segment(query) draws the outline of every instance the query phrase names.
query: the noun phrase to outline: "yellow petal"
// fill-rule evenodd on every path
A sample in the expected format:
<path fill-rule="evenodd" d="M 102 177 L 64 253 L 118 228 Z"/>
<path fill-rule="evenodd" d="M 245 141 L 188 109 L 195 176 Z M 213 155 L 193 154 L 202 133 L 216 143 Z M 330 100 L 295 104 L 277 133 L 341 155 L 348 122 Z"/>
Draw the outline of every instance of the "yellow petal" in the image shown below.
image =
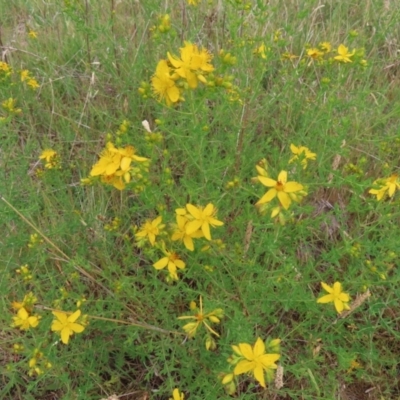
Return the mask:
<path fill-rule="evenodd" d="M 277 194 L 277 196 L 281 204 L 286 210 L 290 207 L 291 201 L 291 200 L 288 194 L 284 192 L 280 191 L 278 191 Z"/>
<path fill-rule="evenodd" d="M 73 314 L 68 317 L 68 321 L 70 322 L 74 322 L 78 319 L 81 314 L 81 310 L 78 310 L 73 313 Z"/>
<path fill-rule="evenodd" d="M 189 235 L 190 235 L 202 227 L 203 223 L 201 220 L 196 220 L 198 219 L 191 221 L 186 224 L 186 234 Z"/>
<path fill-rule="evenodd" d="M 61 332 L 61 339 L 64 344 L 68 344 L 70 335 L 73 333 L 69 328 L 63 328 Z"/>
<path fill-rule="evenodd" d="M 238 375 L 249 372 L 255 368 L 255 362 L 253 361 L 242 360 L 235 366 L 234 371 L 234 375 Z"/>
<path fill-rule="evenodd" d="M 273 189 L 268 190 L 259 200 L 256 204 L 256 205 L 263 204 L 269 202 L 275 198 L 277 194 L 277 192 L 275 188 L 271 188 Z"/>
<path fill-rule="evenodd" d="M 70 325 L 69 323 L 69 327 L 73 332 L 80 333 L 84 331 L 85 327 L 79 324 L 75 323 L 71 323 Z"/>
<path fill-rule="evenodd" d="M 317 298 L 317 303 L 328 303 L 334 301 L 334 296 L 331 294 L 327 295 L 326 295 L 318 299 Z"/>
<path fill-rule="evenodd" d="M 343 302 L 338 299 L 335 299 L 334 302 L 335 307 L 338 313 L 341 313 L 343 310 L 344 309 Z"/>
<path fill-rule="evenodd" d="M 321 287 L 322 285 L 323 289 L 329 293 L 333 293 L 334 289 L 333 291 L 333 288 L 326 284 L 327 283 L 321 282 Z"/>
<path fill-rule="evenodd" d="M 196 219 L 200 219 L 202 217 L 201 213 L 202 214 L 200 210 L 196 207 L 191 204 L 188 204 L 187 203 L 186 208 L 191 215 Z"/>
<path fill-rule="evenodd" d="M 258 338 L 254 346 L 253 352 L 255 357 L 256 357 L 265 353 L 265 345 L 262 339 L 260 338 Z"/>
<path fill-rule="evenodd" d="M 207 240 L 211 240 L 210 228 L 208 222 L 204 222 L 201 226 L 203 234 L 204 234 L 204 236 Z"/>
<path fill-rule="evenodd" d="M 279 174 L 278 177 L 278 181 L 282 183 L 282 184 L 286 184 L 287 180 L 287 171 L 282 170 Z"/>
<path fill-rule="evenodd" d="M 272 187 L 276 186 L 277 183 L 278 182 L 270 178 L 262 176 L 257 176 L 258 180 L 265 186 L 268 187 Z"/>
<path fill-rule="evenodd" d="M 259 365 L 257 365 L 257 366 L 254 370 L 254 375 L 255 379 L 259 382 L 261 386 L 265 388 L 266 386 L 265 381 L 263 368 Z"/>
<path fill-rule="evenodd" d="M 251 361 L 255 359 L 254 358 L 253 350 L 250 344 L 245 343 L 241 343 L 238 345 L 241 353 L 246 359 Z"/>
<path fill-rule="evenodd" d="M 298 191 L 303 190 L 303 186 L 300 184 L 296 182 L 287 182 L 284 187 L 284 191 L 287 193 L 295 192 Z"/>
<path fill-rule="evenodd" d="M 165 257 L 161 259 L 160 260 L 153 264 L 154 268 L 158 270 L 165 268 L 168 264 L 169 260 L 168 257 Z"/>

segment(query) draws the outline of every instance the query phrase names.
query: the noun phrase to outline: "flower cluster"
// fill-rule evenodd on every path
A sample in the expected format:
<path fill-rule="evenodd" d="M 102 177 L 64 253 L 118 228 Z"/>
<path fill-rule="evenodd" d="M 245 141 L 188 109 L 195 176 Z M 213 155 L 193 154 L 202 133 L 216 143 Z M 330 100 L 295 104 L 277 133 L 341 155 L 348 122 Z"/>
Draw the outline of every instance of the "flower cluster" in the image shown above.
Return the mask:
<path fill-rule="evenodd" d="M 156 71 L 151 80 L 153 90 L 159 101 L 165 101 L 168 106 L 183 100 L 183 91 L 186 86 L 192 89 L 197 88 L 199 82 L 206 83 L 206 75 L 214 70 L 214 68 L 211 63 L 212 55 L 205 49 L 200 49 L 194 44 L 185 41 L 185 46 L 180 49 L 180 58 L 167 53 L 168 60 L 160 60 L 156 68 Z"/>
<path fill-rule="evenodd" d="M 353 63 L 364 67 L 368 64 L 364 57 L 364 49 L 361 48 L 349 50 L 347 46 L 342 43 L 334 51 L 332 44 L 326 41 L 320 43 L 314 47 L 309 45 L 305 46 L 305 57 L 300 59 L 300 63 L 307 63 L 308 66 L 313 64 L 322 65 L 328 63 L 339 63 L 348 64 Z M 300 57 L 291 53 L 286 52 L 281 55 L 282 60 L 293 60 Z"/>
<path fill-rule="evenodd" d="M 188 203 L 185 208 L 179 208 L 175 210 L 176 218 L 176 224 L 172 224 L 172 231 L 169 237 L 171 242 L 181 241 L 187 250 L 194 251 L 194 244 L 193 239 L 204 238 L 211 241 L 211 233 L 210 228 L 215 227 L 222 226 L 223 222 L 218 220 L 216 217 L 217 210 L 211 202 L 204 207 L 191 205 L 193 204 Z M 162 251 L 163 257 L 152 265 L 157 271 L 165 268 L 169 271 L 168 280 L 178 280 L 177 269 L 184 269 L 186 265 L 177 252 L 166 249 L 166 245 L 164 240 L 157 242 L 158 237 L 166 237 L 164 230 L 166 225 L 162 223 L 162 216 L 159 216 L 152 220 L 147 220 L 136 230 L 135 237 L 138 247 L 142 247 L 148 242 L 152 248 L 155 246 Z"/>
<path fill-rule="evenodd" d="M 39 83 L 37 81 L 33 76 L 32 78 L 30 71 L 25 69 L 25 70 L 20 71 L 20 76 L 21 82 L 25 82 L 27 86 L 34 90 L 35 90 L 40 87 Z"/>
<path fill-rule="evenodd" d="M 15 327 L 21 330 L 27 330 L 31 328 L 36 328 L 39 324 L 41 316 L 33 314 L 33 309 L 37 301 L 37 297 L 31 292 L 26 294 L 22 302 L 12 302 L 12 308 L 17 311 L 17 315 L 13 317 L 12 327 Z M 64 344 L 68 344 L 70 336 L 74 333 L 80 333 L 84 330 L 85 326 L 76 322 L 81 315 L 81 311 L 77 310 L 72 314 L 68 316 L 67 313 L 60 311 L 53 311 L 53 315 L 56 317 L 53 321 L 51 328 L 52 331 L 59 332 L 61 336 L 61 339 Z"/>
<path fill-rule="evenodd" d="M 90 172 L 90 177 L 100 177 L 101 182 L 113 186 L 119 190 L 123 190 L 132 179 L 134 179 L 136 183 L 143 181 L 143 173 L 148 172 L 149 159 L 137 155 L 134 146 L 116 147 L 112 142 L 108 142 L 100 157 L 99 161 L 93 166 Z M 86 180 L 82 183 L 87 183 Z"/>
<path fill-rule="evenodd" d="M 60 158 L 58 154 L 55 150 L 51 149 L 44 149 L 39 157 L 39 159 L 44 161 L 45 162 L 44 167 L 47 169 L 58 169 L 61 167 L 60 162 Z"/>

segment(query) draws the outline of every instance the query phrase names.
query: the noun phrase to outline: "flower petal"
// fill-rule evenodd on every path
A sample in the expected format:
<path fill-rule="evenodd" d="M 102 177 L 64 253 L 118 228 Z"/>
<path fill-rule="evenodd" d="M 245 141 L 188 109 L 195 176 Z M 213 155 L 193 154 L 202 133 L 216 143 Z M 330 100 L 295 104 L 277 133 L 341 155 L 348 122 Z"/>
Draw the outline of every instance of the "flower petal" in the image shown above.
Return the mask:
<path fill-rule="evenodd" d="M 276 186 L 277 182 L 277 181 L 267 177 L 261 176 L 257 176 L 258 180 L 265 186 L 268 187 L 272 187 Z"/>
<path fill-rule="evenodd" d="M 277 194 L 277 192 L 275 188 L 272 188 L 266 192 L 259 200 L 256 204 L 257 205 L 263 204 L 269 202 L 275 198 Z"/>
<path fill-rule="evenodd" d="M 285 184 L 284 188 L 284 192 L 289 193 L 298 191 L 303 190 L 304 186 L 296 182 L 289 182 Z"/>
<path fill-rule="evenodd" d="M 278 181 L 282 183 L 282 184 L 286 184 L 287 180 L 287 171 L 282 170 L 279 174 L 278 177 Z"/>
<path fill-rule="evenodd" d="M 234 371 L 234 375 L 238 375 L 249 372 L 255 368 L 255 363 L 256 362 L 252 361 L 243 360 L 239 362 L 238 363 L 235 367 Z"/>
<path fill-rule="evenodd" d="M 333 293 L 334 289 L 333 291 L 333 288 L 326 284 L 327 283 L 321 282 L 321 287 L 322 285 L 323 289 L 329 293 Z"/>
<path fill-rule="evenodd" d="M 239 343 L 239 347 L 240 351 L 245 358 L 250 361 L 254 361 L 254 357 L 253 350 L 250 344 L 244 343 Z"/>
<path fill-rule="evenodd" d="M 277 194 L 277 196 L 281 204 L 286 210 L 290 207 L 291 201 L 290 197 L 287 193 L 280 191 L 278 191 Z"/>
<path fill-rule="evenodd" d="M 265 382 L 264 371 L 261 365 L 257 365 L 255 369 L 254 367 L 254 375 L 255 379 L 259 382 L 261 386 L 265 388 L 266 386 Z"/>
<path fill-rule="evenodd" d="M 334 301 L 334 296 L 331 294 L 327 295 L 326 295 L 318 299 L 317 298 L 317 303 L 328 303 Z"/>
<path fill-rule="evenodd" d="M 253 349 L 254 357 L 257 357 L 264 354 L 265 352 L 265 345 L 262 339 L 261 338 L 257 338 L 256 342 Z"/>

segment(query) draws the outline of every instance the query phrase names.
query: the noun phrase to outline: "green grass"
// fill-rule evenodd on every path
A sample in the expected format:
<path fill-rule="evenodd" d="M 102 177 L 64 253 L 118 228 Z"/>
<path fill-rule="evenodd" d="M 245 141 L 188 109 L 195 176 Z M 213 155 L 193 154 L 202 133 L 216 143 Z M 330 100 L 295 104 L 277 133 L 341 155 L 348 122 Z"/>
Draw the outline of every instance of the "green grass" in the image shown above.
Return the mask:
<path fill-rule="evenodd" d="M 399 172 L 400 146 L 400 77 L 398 57 L 400 37 L 400 7 L 393 1 L 311 1 L 204 1 L 195 8 L 179 1 L 114 2 L 0 0 L 0 35 L 3 58 L 15 72 L 9 77 L 0 74 L 0 103 L 12 97 L 22 112 L 13 116 L 0 107 L 0 138 L 0 229 L 0 275 L 1 371 L 0 399 L 101 399 L 115 394 L 124 399 L 168 399 L 177 386 L 190 399 L 230 399 L 221 382 L 221 374 L 233 371 L 227 360 L 233 353 L 231 345 L 280 338 L 284 386 L 278 390 L 272 380 L 264 391 L 251 375 L 238 375 L 235 399 L 338 399 L 340 384 L 363 381 L 375 387 L 373 394 L 378 399 L 400 399 L 399 378 L 399 194 L 379 202 L 369 192 L 375 180 Z M 168 226 L 175 221 L 175 210 L 188 204 L 216 206 L 224 226 L 212 229 L 213 242 L 197 238 L 194 252 L 187 251 L 181 243 L 165 241 L 187 264 L 178 281 L 166 282 L 166 270 L 156 271 L 152 265 L 163 256 L 159 247 L 137 246 L 134 234 L 146 220 L 161 215 Z M 212 52 L 216 75 L 230 78 L 242 101 L 230 101 L 226 88 L 201 86 L 184 92 L 185 101 L 172 108 L 138 92 L 141 82 L 149 82 L 159 61 L 171 53 L 177 57 L 186 40 Z M 81 179 L 88 177 L 110 134 L 114 137 L 124 119 L 131 123 L 121 145 L 134 145 L 139 155 L 152 160 L 143 191 L 132 185 L 122 191 L 101 184 L 81 185 Z M 265 158 L 271 178 L 276 179 L 281 169 L 289 171 L 289 180 L 302 183 L 308 194 L 300 203 L 292 203 L 283 226 L 254 206 L 267 188 L 251 179 L 257 175 L 255 165 Z M 222 308 L 226 316 L 214 328 L 219 332 L 216 351 L 206 351 L 204 325 L 193 339 L 186 339 L 179 316 L 190 315 L 189 304 L 202 296 L 206 311 Z M 331 284 L 339 280 L 353 301 L 368 288 L 372 295 L 346 318 L 338 318 L 332 303 L 316 304 L 323 293 L 320 282 Z M 50 328 L 53 320 L 52 309 L 75 312 L 77 301 L 84 299 L 81 309 L 90 321 L 83 333 L 73 335 L 67 347 Z M 314 62 L 307 55 L 307 49 L 325 41 L 333 45 L 332 59 L 341 43 L 352 49 L 364 49 L 364 56 L 357 52 L 354 63 Z M 32 291 L 38 300 L 32 313 L 42 316 L 38 327 L 23 331 L 11 326 L 16 312 L 11 305 Z M 305 170 L 289 162 L 291 144 L 307 147 L 318 155 Z M 45 169 L 38 156 L 48 147 L 58 151 L 61 169 Z M 19 71 L 27 69 L 41 86 L 34 91 L 19 79 Z M 171 15 L 171 30 L 165 34 L 157 31 L 160 13 Z M 141 123 L 145 118 L 162 139 L 151 144 Z M 44 355 L 37 361 L 43 373 L 38 375 L 28 366 L 36 348 Z M 218 54 L 221 49 L 237 57 L 236 65 L 225 65 Z M 16 270 L 27 264 L 33 279 L 25 280 Z M 38 233 L 43 242 L 28 248 L 30 235 Z M 266 60 L 253 53 L 262 43 L 267 47 Z M 121 221 L 115 231 L 105 229 L 117 217 Z M 281 58 L 285 52 L 298 56 L 290 61 Z M 237 177 L 239 184 L 230 189 L 227 185 Z M 37 32 L 37 39 L 28 37 L 29 30 Z M 367 67 L 358 64 L 360 59 L 367 59 Z"/>

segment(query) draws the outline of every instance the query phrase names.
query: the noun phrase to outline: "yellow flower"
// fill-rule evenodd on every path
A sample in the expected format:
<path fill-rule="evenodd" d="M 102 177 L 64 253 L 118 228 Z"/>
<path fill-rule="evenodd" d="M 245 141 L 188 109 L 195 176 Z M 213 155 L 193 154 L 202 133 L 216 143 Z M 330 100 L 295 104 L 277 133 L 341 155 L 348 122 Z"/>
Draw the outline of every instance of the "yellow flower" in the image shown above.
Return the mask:
<path fill-rule="evenodd" d="M 338 313 L 340 313 L 344 310 L 349 310 L 348 302 L 350 301 L 350 296 L 342 291 L 342 287 L 340 282 L 335 282 L 332 288 L 325 283 L 321 282 L 323 289 L 329 293 L 329 294 L 322 297 L 317 300 L 317 303 L 325 303 L 334 302 L 335 307 Z"/>
<path fill-rule="evenodd" d="M 298 199 L 292 194 L 303 190 L 303 186 L 296 182 L 287 182 L 287 171 L 281 171 L 278 176 L 277 181 L 267 177 L 263 176 L 258 176 L 258 180 L 266 187 L 272 187 L 261 198 L 256 204 L 257 205 L 263 204 L 271 201 L 277 196 L 281 205 L 287 210 L 293 200 Z"/>
<path fill-rule="evenodd" d="M 60 332 L 61 340 L 64 344 L 68 344 L 70 336 L 71 336 L 75 333 L 80 333 L 84 331 L 85 327 L 75 321 L 81 316 L 81 311 L 77 310 L 72 314 L 68 316 L 65 312 L 53 311 L 52 313 L 56 318 L 52 323 L 51 330 L 56 332 Z"/>
<path fill-rule="evenodd" d="M 206 84 L 206 79 L 200 72 L 211 72 L 215 69 L 210 63 L 212 56 L 206 49 L 199 50 L 197 46 L 191 43 L 185 42 L 185 47 L 180 48 L 181 59 L 175 58 L 168 52 L 168 58 L 173 67 L 176 68 L 176 73 L 187 81 L 190 88 L 195 89 L 198 85 L 199 80 Z"/>
<path fill-rule="evenodd" d="M 44 149 L 39 157 L 39 159 L 43 159 L 44 160 L 48 163 L 52 161 L 52 160 L 57 154 L 57 152 L 51 149 Z"/>
<path fill-rule="evenodd" d="M 187 223 L 192 219 L 186 213 L 185 208 L 181 214 L 177 213 L 183 209 L 176 209 L 176 219 L 177 223 L 175 231 L 172 233 L 171 240 L 174 241 L 181 240 L 184 244 L 187 249 L 194 252 L 194 247 L 193 238 L 200 238 L 204 236 L 202 230 L 198 230 L 190 234 L 187 234 L 186 229 Z"/>
<path fill-rule="evenodd" d="M 349 53 L 348 48 L 342 44 L 340 45 L 339 46 L 337 52 L 338 52 L 338 56 L 335 56 L 334 59 L 340 62 L 349 63 L 353 61 L 349 58 L 351 57 L 355 54 L 355 50 L 354 49 L 352 53 Z"/>
<path fill-rule="evenodd" d="M 186 265 L 184 261 L 182 261 L 177 253 L 167 251 L 163 245 L 163 252 L 165 256 L 152 265 L 153 267 L 158 270 L 164 269 L 166 266 L 169 272 L 169 277 L 174 280 L 178 280 L 177 269 L 184 269 Z"/>
<path fill-rule="evenodd" d="M 319 47 L 326 53 L 332 52 L 331 51 L 332 47 L 330 43 L 328 42 L 323 42 L 321 43 L 320 43 Z"/>
<path fill-rule="evenodd" d="M 180 392 L 178 388 L 175 388 L 173 391 L 172 396 L 173 394 L 173 398 L 169 398 L 169 400 L 184 400 L 184 394 Z"/>
<path fill-rule="evenodd" d="M 154 75 L 151 80 L 154 93 L 155 93 L 160 101 L 165 100 L 168 106 L 178 102 L 180 98 L 180 91 L 175 82 L 178 76 L 171 75 L 171 71 L 168 65 L 166 60 L 160 60 L 156 68 L 156 71 Z"/>
<path fill-rule="evenodd" d="M 143 225 L 139 231 L 135 234 L 135 237 L 140 240 L 147 237 L 147 238 L 152 246 L 154 246 L 157 237 L 165 226 L 164 224 L 161 224 L 162 220 L 162 216 L 160 216 L 152 220 L 147 220 Z"/>
<path fill-rule="evenodd" d="M 23 307 L 21 307 L 18 312 L 16 317 L 13 317 L 14 322 L 13 322 L 12 326 L 17 327 L 21 330 L 27 330 L 31 327 L 37 327 L 39 323 L 39 317 L 37 316 L 30 316 L 27 310 Z"/>
<path fill-rule="evenodd" d="M 51 149 L 44 149 L 39 157 L 40 160 L 45 160 L 45 168 L 50 169 L 58 167 L 58 153 L 55 151 Z"/>
<path fill-rule="evenodd" d="M 248 372 L 252 372 L 255 379 L 259 382 L 262 387 L 266 387 L 264 374 L 264 370 L 268 372 L 277 368 L 276 361 L 280 359 L 280 354 L 265 354 L 265 344 L 259 337 L 253 347 L 249 344 L 245 343 L 239 343 L 239 345 L 233 345 L 232 347 L 236 354 L 244 358 L 238 362 L 234 369 L 234 375 L 240 375 Z"/>
<path fill-rule="evenodd" d="M 35 90 L 40 87 L 40 86 L 36 80 L 37 79 L 32 78 L 28 80 L 27 83 L 28 86 Z"/>
<path fill-rule="evenodd" d="M 224 314 L 223 310 L 219 308 L 212 311 L 208 313 L 203 312 L 202 298 L 200 295 L 200 308 L 198 309 L 195 302 L 193 306 L 191 303 L 191 309 L 199 311 L 195 315 L 187 316 L 182 316 L 178 317 L 179 320 L 192 319 L 196 321 L 190 322 L 183 326 L 183 330 L 187 333 L 188 337 L 190 338 L 194 337 L 196 333 L 198 328 L 203 324 L 210 333 L 215 335 L 215 336 L 219 337 L 218 333 L 212 329 L 209 323 L 220 323 L 220 319 L 223 318 Z"/>
<path fill-rule="evenodd" d="M 214 218 L 215 213 L 216 215 L 217 209 L 210 202 L 205 208 L 201 207 L 197 207 L 191 204 L 187 204 L 186 207 L 187 210 L 193 219 L 193 220 L 186 224 L 186 234 L 190 235 L 201 229 L 202 232 L 207 240 L 211 240 L 210 225 L 213 227 L 218 226 L 222 226 L 224 223 Z"/>
<path fill-rule="evenodd" d="M 37 32 L 33 31 L 34 30 L 29 30 L 28 35 L 31 39 L 37 39 Z"/>
<path fill-rule="evenodd" d="M 267 55 L 266 54 L 269 49 L 268 50 L 264 43 L 260 45 L 260 46 L 253 50 L 253 54 L 258 55 L 263 59 L 266 59 L 267 57 Z"/>
<path fill-rule="evenodd" d="M 6 73 L 6 75 L 10 74 L 11 70 L 8 64 L 5 62 L 0 61 L 0 71 L 2 71 Z"/>
<path fill-rule="evenodd" d="M 100 155 L 100 159 L 92 168 L 89 175 L 93 177 L 97 176 L 101 176 L 101 182 L 112 185 L 119 190 L 123 190 L 125 187 L 125 183 L 129 183 L 131 179 L 131 174 L 132 168 L 131 164 L 133 161 L 140 162 L 148 161 L 147 158 L 138 156 L 135 154 L 136 150 L 133 146 L 127 146 L 124 148 L 116 148 L 113 143 L 108 142 L 105 148 Z"/>
<path fill-rule="evenodd" d="M 307 55 L 311 58 L 315 60 L 319 60 L 324 54 L 324 53 L 320 51 L 316 48 L 311 48 L 307 50 Z"/>
<path fill-rule="evenodd" d="M 170 16 L 167 14 L 160 16 L 160 23 L 158 27 L 158 29 L 161 33 L 165 33 L 169 31 L 171 27 L 171 25 Z"/>
<path fill-rule="evenodd" d="M 374 182 L 375 186 L 376 185 L 381 187 L 377 189 L 370 189 L 369 192 L 371 194 L 376 195 L 378 201 L 382 200 L 387 194 L 390 198 L 394 196 L 395 192 L 400 189 L 400 183 L 398 179 L 398 174 L 396 173 L 397 174 L 392 174 L 389 178 L 379 179 Z"/>
<path fill-rule="evenodd" d="M 20 71 L 20 76 L 21 82 L 23 82 L 31 77 L 28 75 L 30 74 L 29 70 L 25 70 L 27 69 Z"/>
<path fill-rule="evenodd" d="M 25 308 L 28 312 L 29 314 L 32 310 L 34 305 L 37 301 L 38 300 L 36 296 L 31 292 L 29 292 L 29 293 L 25 295 L 23 301 L 21 302 L 12 302 L 12 308 L 16 310 L 20 310 L 21 308 Z M 18 273 L 25 274 L 29 273 L 29 270 L 26 265 L 20 267 L 20 269 L 16 271 Z"/>
<path fill-rule="evenodd" d="M 197 6 L 200 0 L 187 0 L 188 5 L 190 5 Z"/>
<path fill-rule="evenodd" d="M 312 153 L 307 147 L 301 146 L 297 147 L 293 144 L 291 144 L 290 147 L 291 150 L 294 155 L 289 161 L 289 163 L 292 163 L 293 161 L 301 159 L 301 164 L 303 167 L 303 169 L 306 169 L 307 165 L 307 160 L 315 160 L 316 158 L 316 153 Z"/>
<path fill-rule="evenodd" d="M 16 104 L 16 99 L 10 98 L 1 103 L 2 107 L 7 111 L 10 113 L 15 114 L 19 114 L 23 111 L 19 108 L 15 108 Z"/>

